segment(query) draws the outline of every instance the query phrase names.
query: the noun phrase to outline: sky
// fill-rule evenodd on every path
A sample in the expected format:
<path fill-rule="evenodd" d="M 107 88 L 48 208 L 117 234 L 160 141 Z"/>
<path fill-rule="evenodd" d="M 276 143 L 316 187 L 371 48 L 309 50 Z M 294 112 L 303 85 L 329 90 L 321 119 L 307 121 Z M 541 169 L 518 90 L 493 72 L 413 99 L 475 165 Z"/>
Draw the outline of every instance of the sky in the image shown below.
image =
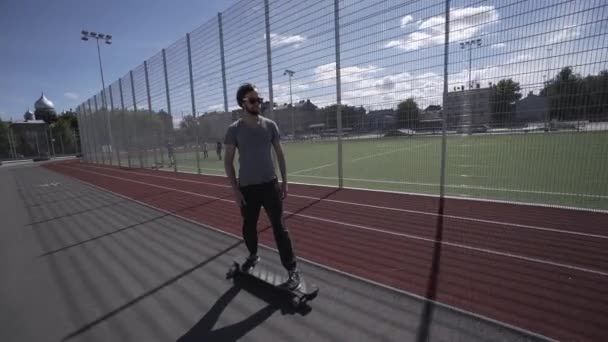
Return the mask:
<path fill-rule="evenodd" d="M 185 33 L 190 32 L 194 86 L 195 109 L 198 114 L 224 108 L 217 11 L 222 13 L 228 109 L 238 108 L 233 94 L 242 82 L 256 83 L 262 97 L 268 99 L 270 95 L 268 76 L 264 8 L 264 0 L 243 0 L 238 3 L 211 1 L 141 1 L 70 2 L 63 0 L 36 4 L 32 1 L 4 1 L 1 6 L 2 44 L 9 47 L 0 59 L 0 112 L 20 116 L 44 90 L 59 110 L 77 106 L 101 90 L 94 43 L 79 41 L 80 29 L 114 34 L 114 44 L 103 48 L 106 86 L 111 85 L 115 108 L 119 107 L 119 77 L 122 83 L 125 108 L 133 109 L 133 97 L 138 108 L 148 107 L 143 60 L 147 60 L 152 108 L 156 110 L 167 109 L 161 50 L 165 47 L 172 112 L 176 123 L 192 111 Z M 520 83 L 523 93 L 539 92 L 544 81 L 553 76 L 564 66 L 571 66 L 584 76 L 608 68 L 608 3 L 604 0 L 451 0 L 448 91 L 467 84 L 469 72 L 473 81 L 483 87 L 509 77 Z M 445 6 L 443 0 L 410 1 L 396 0 L 340 0 L 340 48 L 342 103 L 373 109 L 393 108 L 402 100 L 412 97 L 423 107 L 442 103 L 443 79 Z M 290 101 L 290 88 L 294 101 L 309 99 L 320 107 L 336 103 L 336 57 L 333 0 L 269 0 L 272 86 L 275 102 L 282 104 Z M 460 42 L 479 39 L 483 42 L 472 49 L 470 71 L 468 50 L 460 49 Z M 284 73 L 287 68 L 296 72 L 291 81 Z M 129 70 L 133 70 L 134 94 L 132 94 Z"/>
<path fill-rule="evenodd" d="M 113 35 L 112 45 L 101 45 L 106 85 L 137 65 L 209 19 L 235 1 L 205 0 L 181 0 L 173 1 L 151 0 L 106 0 L 102 1 L 82 0 L 1 0 L 0 5 L 0 94 L 0 117 L 5 120 L 11 118 L 20 119 L 28 108 L 32 110 L 42 91 L 53 101 L 58 111 L 74 108 L 101 88 L 101 82 L 95 42 L 91 40 L 87 42 L 80 40 L 81 29 Z"/>

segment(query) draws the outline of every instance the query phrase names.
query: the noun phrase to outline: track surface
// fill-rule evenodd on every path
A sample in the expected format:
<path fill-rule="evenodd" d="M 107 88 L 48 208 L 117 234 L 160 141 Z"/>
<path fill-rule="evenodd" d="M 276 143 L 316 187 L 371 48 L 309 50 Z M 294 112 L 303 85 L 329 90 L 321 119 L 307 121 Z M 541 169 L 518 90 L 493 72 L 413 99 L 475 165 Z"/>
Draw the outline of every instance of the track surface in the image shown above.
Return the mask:
<path fill-rule="evenodd" d="M 241 240 L 197 223 L 191 222 L 43 168 L 31 165 L 7 169 L 0 166 L 0 275 L 0 341 L 160 341 L 205 341 L 224 342 L 245 341 L 465 341 L 475 342 L 496 341 L 543 341 L 524 332 L 417 298 L 404 295 L 304 262 L 299 265 L 308 280 L 319 285 L 321 292 L 308 310 L 292 312 L 274 291 L 257 286 L 255 282 L 228 281 L 224 276 L 234 257 L 241 256 L 245 249 Z M 262 266 L 285 275 L 276 252 L 261 247 Z"/>
<path fill-rule="evenodd" d="M 293 237 L 298 256 L 381 284 L 429 298 L 558 340 L 601 341 L 608 333 L 605 322 L 608 312 L 608 214 L 586 211 L 474 201 L 447 199 L 441 204 L 438 198 L 300 185 L 292 185 L 285 207 L 287 223 Z M 153 206 L 236 235 L 240 234 L 240 217 L 225 178 L 144 170 L 127 170 L 75 162 L 47 163 L 50 169 Z M 274 247 L 273 237 L 266 218 L 262 214 L 260 242 Z"/>

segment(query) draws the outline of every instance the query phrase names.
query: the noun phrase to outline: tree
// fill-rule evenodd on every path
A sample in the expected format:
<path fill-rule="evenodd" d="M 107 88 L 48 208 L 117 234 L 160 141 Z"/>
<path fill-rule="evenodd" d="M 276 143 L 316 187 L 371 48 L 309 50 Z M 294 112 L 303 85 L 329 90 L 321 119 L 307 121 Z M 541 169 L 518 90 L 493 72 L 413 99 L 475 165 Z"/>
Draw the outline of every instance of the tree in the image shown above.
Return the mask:
<path fill-rule="evenodd" d="M 516 102 L 522 97 L 520 84 L 510 79 L 503 79 L 493 86 L 490 100 L 492 111 L 491 122 L 495 125 L 503 126 L 514 122 L 515 110 Z"/>
<path fill-rule="evenodd" d="M 569 67 L 565 67 L 559 72 L 557 76 L 547 82 L 541 92 L 541 95 L 548 97 L 550 109 L 550 118 L 560 120 L 575 120 L 580 119 L 584 110 L 582 106 L 584 102 L 583 91 L 583 81 L 580 75 L 574 74 L 573 70 Z"/>
<path fill-rule="evenodd" d="M 342 128 L 354 128 L 361 122 L 365 114 L 365 109 L 362 107 L 357 107 L 346 105 L 341 105 Z M 317 123 L 326 123 L 326 127 L 330 129 L 337 129 L 337 114 L 338 104 L 332 104 L 332 105 L 322 108 L 316 111 L 315 115 Z"/>
<path fill-rule="evenodd" d="M 7 124 L 0 119 L 0 159 L 9 157 L 11 154 L 8 135 L 9 131 L 8 124 Z"/>
<path fill-rule="evenodd" d="M 399 103 L 397 107 L 395 124 L 397 128 L 414 128 L 418 126 L 419 116 L 420 109 L 419 109 L 418 105 L 413 98 L 408 98 L 408 99 Z"/>

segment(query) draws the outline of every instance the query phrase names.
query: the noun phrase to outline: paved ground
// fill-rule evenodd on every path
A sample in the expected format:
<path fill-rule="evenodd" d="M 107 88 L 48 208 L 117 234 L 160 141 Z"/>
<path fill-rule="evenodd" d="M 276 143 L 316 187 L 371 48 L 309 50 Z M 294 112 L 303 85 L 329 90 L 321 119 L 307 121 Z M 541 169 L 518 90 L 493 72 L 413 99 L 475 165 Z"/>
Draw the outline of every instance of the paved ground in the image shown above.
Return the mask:
<path fill-rule="evenodd" d="M 474 317 L 347 277 L 313 265 L 301 264 L 304 276 L 321 287 L 320 296 L 310 304 L 310 310 L 291 313 L 273 293 L 249 283 L 235 284 L 223 277 L 233 257 L 243 253 L 244 247 L 239 240 L 195 224 L 190 223 L 56 174 L 32 164 L 0 169 L 0 304 L 0 341 L 190 341 L 270 341 L 417 341 L 527 341 L 533 338 L 498 324 Z M 262 250 L 263 262 L 273 269 L 280 271 L 277 254 L 268 250 Z"/>

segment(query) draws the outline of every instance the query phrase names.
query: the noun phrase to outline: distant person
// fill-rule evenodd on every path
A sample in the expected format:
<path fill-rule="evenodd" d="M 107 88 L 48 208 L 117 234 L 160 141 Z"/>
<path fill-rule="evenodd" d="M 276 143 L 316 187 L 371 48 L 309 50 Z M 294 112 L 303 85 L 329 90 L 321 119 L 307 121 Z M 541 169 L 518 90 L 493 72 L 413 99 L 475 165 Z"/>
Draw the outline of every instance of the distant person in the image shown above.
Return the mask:
<path fill-rule="evenodd" d="M 204 159 L 207 159 L 208 157 L 208 145 L 206 141 L 203 144 L 203 149 Z"/>
<path fill-rule="evenodd" d="M 288 188 L 285 157 L 280 142 L 280 136 L 278 126 L 274 121 L 262 116 L 260 106 L 262 102 L 252 84 L 243 84 L 237 91 L 237 102 L 244 110 L 243 116 L 228 127 L 224 142 L 226 150 L 224 166 L 234 193 L 236 204 L 240 207 L 243 220 L 242 232 L 245 243 L 250 254 L 243 265 L 243 269 L 249 269 L 259 262 L 257 224 L 260 210 L 263 205 L 271 223 L 282 265 L 288 272 L 288 281 L 283 285 L 292 290 L 297 289 L 300 285 L 300 278 L 297 268 L 296 259 L 289 233 L 283 218 L 283 201 L 286 196 Z M 274 148 L 279 164 L 282 182 L 279 186 L 271 154 L 271 148 Z M 236 148 L 239 152 L 239 164 L 238 183 L 236 177 L 233 162 Z"/>
<path fill-rule="evenodd" d="M 219 141 L 217 141 L 216 146 L 216 152 L 219 159 L 220 160 L 222 160 L 222 148 L 223 150 L 222 143 Z"/>
<path fill-rule="evenodd" d="M 167 148 L 169 163 L 169 167 L 173 166 L 175 162 L 174 148 L 171 142 L 167 142 L 166 148 Z"/>

